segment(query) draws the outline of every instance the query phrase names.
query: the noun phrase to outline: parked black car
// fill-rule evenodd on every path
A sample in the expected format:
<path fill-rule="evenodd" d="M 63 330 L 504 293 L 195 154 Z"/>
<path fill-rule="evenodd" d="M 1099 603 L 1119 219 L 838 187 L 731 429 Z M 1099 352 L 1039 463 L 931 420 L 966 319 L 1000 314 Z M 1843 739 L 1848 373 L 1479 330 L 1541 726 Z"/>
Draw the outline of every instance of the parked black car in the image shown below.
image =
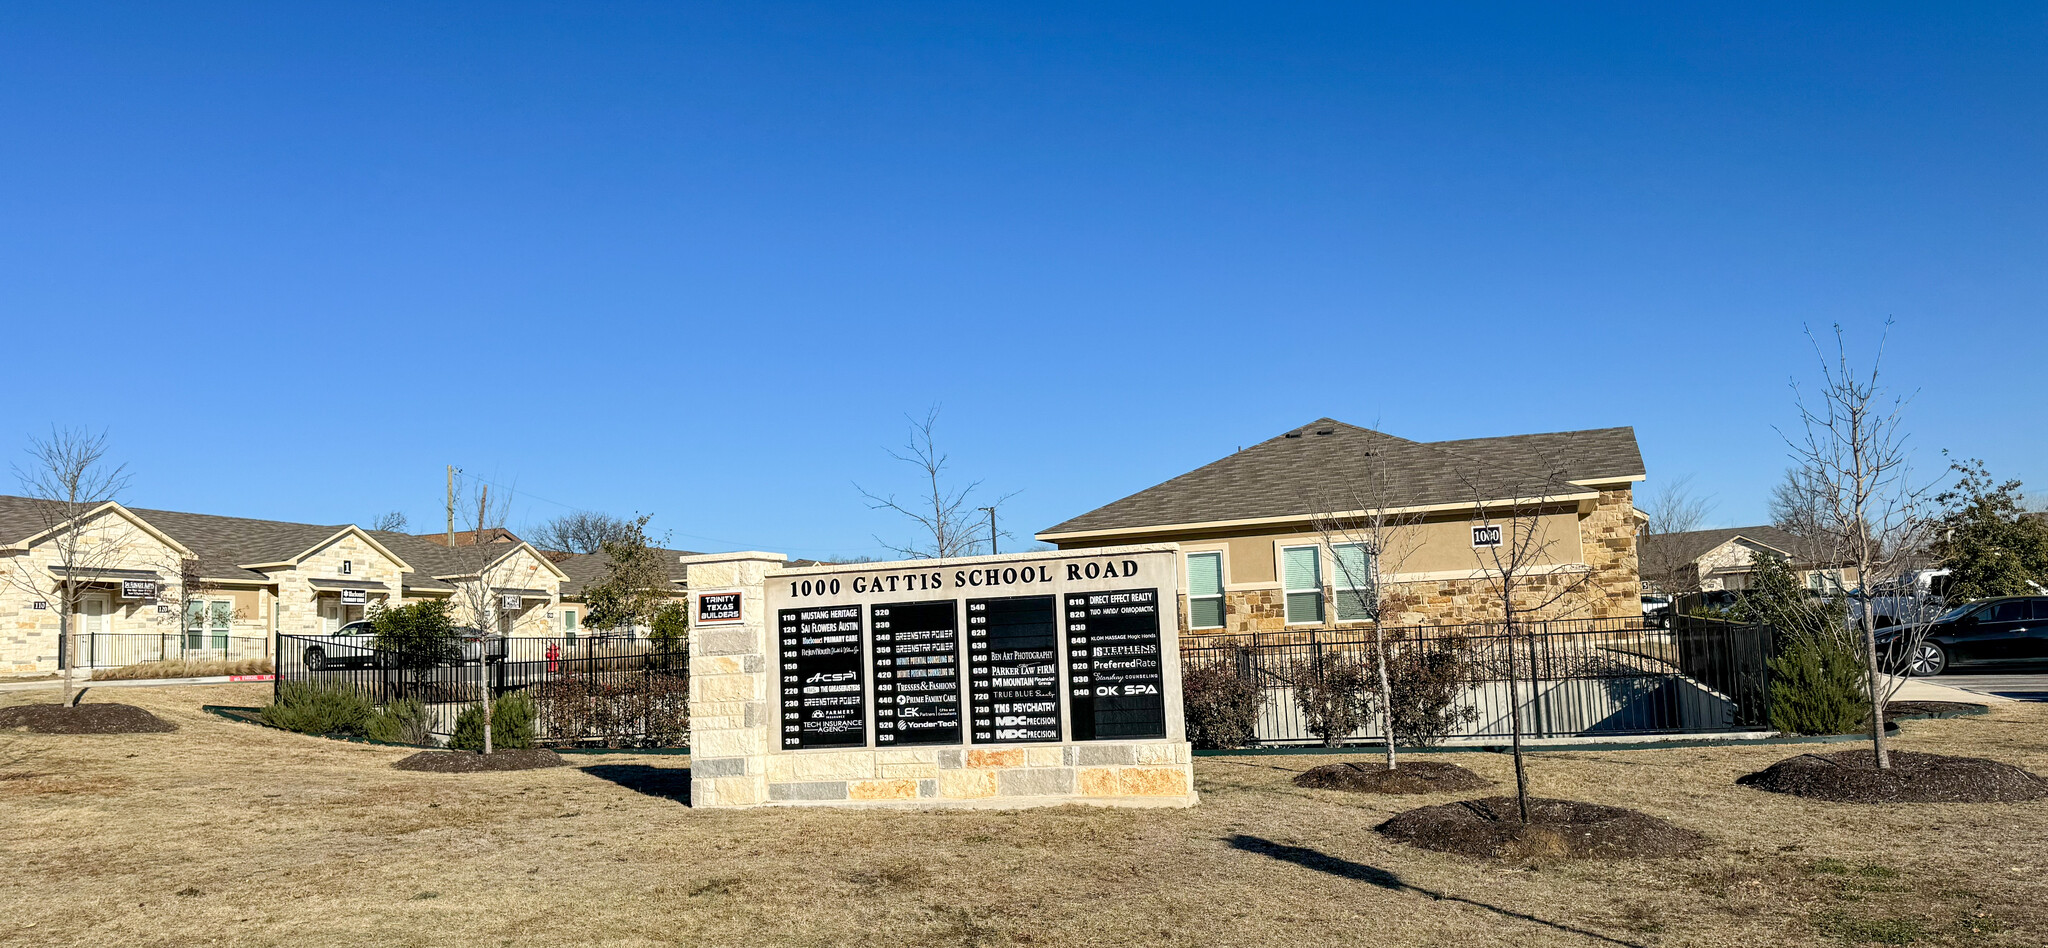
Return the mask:
<path fill-rule="evenodd" d="M 1878 631 L 1878 643 L 1908 673 L 1915 676 L 1935 675 L 1955 666 L 2017 662 L 2048 662 L 2048 597 L 2005 597 L 1971 602 L 1957 607 L 1936 618 L 1916 645 L 1910 642 L 1911 626 L 1896 626 Z M 1911 654 L 1899 654 L 1911 643 Z"/>

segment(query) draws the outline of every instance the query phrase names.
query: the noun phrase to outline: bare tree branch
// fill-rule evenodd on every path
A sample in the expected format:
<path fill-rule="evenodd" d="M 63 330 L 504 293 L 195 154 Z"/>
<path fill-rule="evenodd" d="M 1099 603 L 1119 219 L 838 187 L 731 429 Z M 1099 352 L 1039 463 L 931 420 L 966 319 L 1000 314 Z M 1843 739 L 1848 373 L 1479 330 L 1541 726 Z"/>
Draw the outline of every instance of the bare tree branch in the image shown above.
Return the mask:
<path fill-rule="evenodd" d="M 137 544 L 131 543 L 135 529 L 125 521 L 88 517 L 93 510 L 120 497 L 131 479 L 125 464 L 109 463 L 107 433 L 53 427 L 47 438 L 32 438 L 26 452 L 31 460 L 12 466 L 24 496 L 30 498 L 42 539 L 36 546 L 49 550 L 50 563 L 38 565 L 33 549 L 16 554 L 5 575 L 9 583 L 30 597 L 47 602 L 59 612 L 59 656 L 64 672 L 64 704 L 76 702 L 75 680 L 80 651 L 72 620 L 87 590 L 106 581 L 113 571 L 143 566 Z"/>
<path fill-rule="evenodd" d="M 890 457 L 916 467 L 923 485 L 917 498 L 899 502 L 895 494 L 881 495 L 854 484 L 870 509 L 892 511 L 915 522 L 920 540 L 899 544 L 875 538 L 884 547 L 904 557 L 914 559 L 946 559 L 972 555 L 980 548 L 986 535 L 979 512 L 986 507 L 998 508 L 1017 493 L 1005 494 L 988 505 L 975 506 L 968 501 L 983 482 L 977 480 L 960 487 L 950 486 L 945 474 L 950 457 L 938 448 L 935 433 L 940 409 L 934 406 L 921 421 L 907 416 L 911 426 L 910 440 L 901 452 L 889 451 Z"/>

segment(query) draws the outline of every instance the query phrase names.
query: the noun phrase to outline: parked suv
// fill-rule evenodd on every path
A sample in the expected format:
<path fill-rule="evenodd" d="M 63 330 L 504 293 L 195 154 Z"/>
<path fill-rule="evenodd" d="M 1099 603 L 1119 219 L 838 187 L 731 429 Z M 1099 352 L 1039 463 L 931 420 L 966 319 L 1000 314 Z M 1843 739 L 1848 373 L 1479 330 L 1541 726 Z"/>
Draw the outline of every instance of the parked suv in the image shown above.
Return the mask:
<path fill-rule="evenodd" d="M 339 667 L 380 667 L 384 661 L 375 647 L 375 635 L 370 620 L 359 620 L 344 625 L 329 635 L 319 637 L 316 644 L 309 645 L 304 652 L 305 665 L 310 670 L 317 671 Z M 503 661 L 507 653 L 506 637 L 497 633 L 464 627 L 454 630 L 460 644 L 459 661 L 466 664 L 493 663 Z"/>
<path fill-rule="evenodd" d="M 1936 675 L 1953 666 L 2018 662 L 2048 662 L 2048 597 L 2002 597 L 1963 604 L 1936 618 L 1908 654 L 1904 654 L 1912 626 L 1896 626 L 1878 631 L 1878 643 L 1912 676 Z"/>

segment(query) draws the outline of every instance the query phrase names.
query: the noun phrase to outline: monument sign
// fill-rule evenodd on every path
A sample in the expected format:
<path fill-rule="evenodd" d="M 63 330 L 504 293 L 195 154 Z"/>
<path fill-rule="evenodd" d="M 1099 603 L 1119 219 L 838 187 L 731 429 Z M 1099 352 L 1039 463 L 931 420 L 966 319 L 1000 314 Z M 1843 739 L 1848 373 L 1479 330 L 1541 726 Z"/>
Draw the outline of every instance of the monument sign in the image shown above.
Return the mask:
<path fill-rule="evenodd" d="M 776 804 L 1023 805 L 1076 802 L 1128 805 L 1186 805 L 1195 801 L 1181 708 L 1176 615 L 1179 589 L 1178 549 L 1170 544 L 925 561 L 786 568 L 778 555 L 752 553 L 685 557 L 689 584 L 703 599 L 693 612 L 722 618 L 692 631 L 693 803 L 704 807 Z"/>

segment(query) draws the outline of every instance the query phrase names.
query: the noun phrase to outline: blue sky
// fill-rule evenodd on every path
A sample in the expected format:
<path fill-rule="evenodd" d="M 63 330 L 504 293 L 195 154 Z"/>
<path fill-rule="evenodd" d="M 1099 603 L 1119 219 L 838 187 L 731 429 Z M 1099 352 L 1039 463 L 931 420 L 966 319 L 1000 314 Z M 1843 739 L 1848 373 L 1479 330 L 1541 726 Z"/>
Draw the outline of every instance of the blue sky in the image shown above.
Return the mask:
<path fill-rule="evenodd" d="M 438 526 L 444 464 L 519 490 L 514 527 L 575 507 L 649 513 L 677 546 L 853 556 L 908 533 L 861 503 L 852 483 L 911 492 L 913 476 L 883 453 L 934 402 L 955 468 L 1011 499 L 1005 523 L 1024 535 L 1325 414 L 1420 440 L 1633 424 L 1656 483 L 1690 473 L 1724 525 L 1756 521 L 1787 460 L 1774 426 L 1793 420 L 1787 381 L 1813 366 L 1801 327 L 1842 323 L 1860 351 L 1894 318 L 1888 364 L 1928 470 L 1946 447 L 2011 476 L 2048 481 L 2042 425 L 2048 254 L 2048 18 L 2039 5 L 1419 7 L 628 4 L 106 6 L 78 3 L 0 8 L 0 333 L 17 374 L 0 411 L 6 454 L 51 424 L 105 427 L 134 472 L 134 504 L 319 522 L 366 520 L 395 507 L 423 530 Z"/>

